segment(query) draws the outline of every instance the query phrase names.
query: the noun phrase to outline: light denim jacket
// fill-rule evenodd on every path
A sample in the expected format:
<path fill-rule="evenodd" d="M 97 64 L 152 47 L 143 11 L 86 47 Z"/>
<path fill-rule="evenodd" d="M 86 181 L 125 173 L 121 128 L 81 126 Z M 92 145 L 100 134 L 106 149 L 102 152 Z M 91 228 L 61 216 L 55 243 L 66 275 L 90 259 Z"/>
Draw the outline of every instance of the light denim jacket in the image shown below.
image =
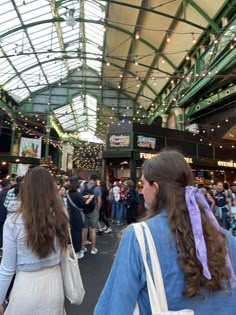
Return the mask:
<path fill-rule="evenodd" d="M 147 223 L 151 231 L 157 251 L 160 262 L 164 284 L 169 310 L 192 309 L 195 315 L 236 315 L 236 288 L 220 291 L 212 294 L 205 290 L 202 290 L 202 296 L 196 296 L 192 298 L 187 298 L 183 297 L 184 285 L 184 275 L 177 262 L 178 256 L 175 238 L 170 230 L 167 218 L 167 213 L 163 211 L 162 213 L 148 220 Z M 133 315 L 136 302 L 138 301 L 140 311 L 140 315 L 149 315 L 151 312 L 146 281 L 146 274 L 136 237 L 132 226 L 129 226 L 124 232 L 109 276 L 94 311 L 94 315 Z M 236 272 L 236 238 L 225 231 L 228 243 L 228 249 L 235 274 Z M 150 269 L 151 267 L 149 250 L 147 248 L 147 259 Z"/>
<path fill-rule="evenodd" d="M 0 304 L 2 304 L 4 300 L 9 286 L 14 274 L 17 270 L 26 271 L 33 271 L 41 269 L 47 267 L 56 265 L 60 263 L 61 259 L 61 250 L 58 239 L 55 239 L 54 243 L 54 247 L 55 251 L 52 251 L 48 257 L 42 259 L 38 258 L 26 244 L 24 223 L 21 215 L 12 214 L 5 222 L 3 232 L 3 255 L 0 267 Z"/>

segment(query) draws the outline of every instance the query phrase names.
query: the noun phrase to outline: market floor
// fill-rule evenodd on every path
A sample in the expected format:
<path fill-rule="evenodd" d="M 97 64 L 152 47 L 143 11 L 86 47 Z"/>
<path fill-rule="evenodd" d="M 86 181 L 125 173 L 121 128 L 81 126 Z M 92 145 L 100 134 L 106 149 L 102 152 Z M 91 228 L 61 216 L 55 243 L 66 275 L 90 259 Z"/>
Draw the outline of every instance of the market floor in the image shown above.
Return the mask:
<path fill-rule="evenodd" d="M 85 297 L 83 303 L 79 306 L 69 304 L 69 302 L 66 303 L 66 309 L 67 315 L 92 315 L 93 311 L 106 280 L 112 265 L 114 257 L 119 241 L 121 231 L 124 227 L 113 226 L 113 232 L 108 234 L 104 234 L 101 236 L 97 236 L 97 247 L 99 251 L 96 255 L 91 255 L 90 252 L 91 245 L 87 245 L 88 251 L 85 253 L 85 257 L 79 260 L 79 264 L 84 285 L 85 291 Z"/>

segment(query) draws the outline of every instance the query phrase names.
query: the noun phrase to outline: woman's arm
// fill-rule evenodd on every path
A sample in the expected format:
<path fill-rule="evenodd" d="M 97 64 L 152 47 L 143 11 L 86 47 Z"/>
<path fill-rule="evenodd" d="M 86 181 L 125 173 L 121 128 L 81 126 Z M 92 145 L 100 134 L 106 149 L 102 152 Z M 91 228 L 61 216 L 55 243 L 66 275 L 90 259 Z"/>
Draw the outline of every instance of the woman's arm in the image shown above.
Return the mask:
<path fill-rule="evenodd" d="M 145 284 L 145 274 L 143 269 L 142 260 L 135 235 L 132 226 L 124 231 L 112 268 L 94 311 L 94 315 L 119 315 L 123 314 L 128 315 L 132 315 L 141 289 L 142 289 Z"/>
<path fill-rule="evenodd" d="M 2 304 L 5 298 L 8 289 L 14 274 L 15 274 L 16 268 L 16 247 L 15 228 L 15 224 L 11 222 L 13 221 L 11 217 L 9 217 L 6 221 L 4 225 L 3 232 L 3 255 L 0 267 L 0 304 Z"/>

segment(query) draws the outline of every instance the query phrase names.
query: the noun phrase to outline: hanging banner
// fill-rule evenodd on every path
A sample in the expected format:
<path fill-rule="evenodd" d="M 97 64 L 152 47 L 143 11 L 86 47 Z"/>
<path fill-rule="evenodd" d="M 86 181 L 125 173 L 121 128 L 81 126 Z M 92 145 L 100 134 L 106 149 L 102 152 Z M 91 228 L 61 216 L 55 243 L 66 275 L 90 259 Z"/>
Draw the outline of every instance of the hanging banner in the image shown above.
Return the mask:
<path fill-rule="evenodd" d="M 35 138 L 27 138 L 21 137 L 19 153 L 19 156 L 27 157 L 40 158 L 41 158 L 41 148 L 42 142 L 41 138 L 33 139 Z"/>
<path fill-rule="evenodd" d="M 41 158 L 42 139 L 40 138 L 35 139 L 33 138 L 27 138 L 21 137 L 19 152 L 19 156 L 26 157 Z M 29 164 L 19 164 L 17 170 L 17 175 L 23 176 L 27 172 Z"/>

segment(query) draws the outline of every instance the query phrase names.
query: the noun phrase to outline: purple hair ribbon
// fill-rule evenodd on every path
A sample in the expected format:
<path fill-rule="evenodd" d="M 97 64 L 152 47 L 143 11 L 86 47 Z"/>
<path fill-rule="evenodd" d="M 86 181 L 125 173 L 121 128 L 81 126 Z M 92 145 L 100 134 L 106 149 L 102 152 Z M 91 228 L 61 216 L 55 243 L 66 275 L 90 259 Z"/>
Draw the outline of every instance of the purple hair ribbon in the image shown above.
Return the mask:
<path fill-rule="evenodd" d="M 195 188 L 191 186 L 187 186 L 185 189 L 185 198 L 189 214 L 191 224 L 193 233 L 195 246 L 196 250 L 196 255 L 200 262 L 203 268 L 203 274 L 206 278 L 210 280 L 211 279 L 211 275 L 208 268 L 207 259 L 207 253 L 205 241 L 203 233 L 201 216 L 200 214 L 200 210 L 198 206 L 195 198 L 196 188 Z"/>
<path fill-rule="evenodd" d="M 185 197 L 187 206 L 189 213 L 194 239 L 196 251 L 197 258 L 198 258 L 203 268 L 203 274 L 207 279 L 211 279 L 211 275 L 208 268 L 207 259 L 207 253 L 205 241 L 203 232 L 202 225 L 200 210 L 198 206 L 197 202 L 202 206 L 210 223 L 217 229 L 219 230 L 221 229 L 211 209 L 205 199 L 205 198 L 200 190 L 192 186 L 187 186 L 185 189 Z M 228 253 L 227 252 L 225 259 L 226 264 L 226 268 L 230 271 L 231 276 L 229 281 L 232 289 L 236 287 L 236 279 Z"/>

